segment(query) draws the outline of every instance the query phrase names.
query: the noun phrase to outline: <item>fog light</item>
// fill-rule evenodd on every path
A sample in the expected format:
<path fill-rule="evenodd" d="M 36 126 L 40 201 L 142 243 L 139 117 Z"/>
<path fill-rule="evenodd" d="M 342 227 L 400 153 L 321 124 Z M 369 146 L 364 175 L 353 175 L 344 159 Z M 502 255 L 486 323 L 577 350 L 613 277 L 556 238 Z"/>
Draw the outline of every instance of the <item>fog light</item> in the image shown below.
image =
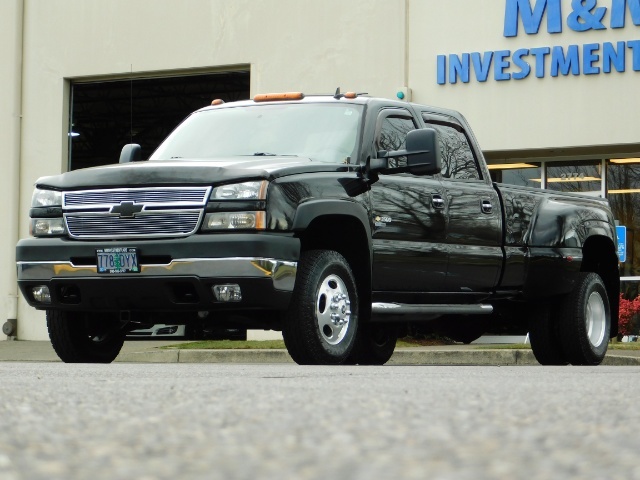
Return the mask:
<path fill-rule="evenodd" d="M 31 292 L 33 297 L 35 301 L 39 303 L 50 304 L 51 302 L 51 298 L 49 288 L 46 286 L 38 286 L 32 288 Z"/>
<path fill-rule="evenodd" d="M 236 284 L 227 284 L 225 285 L 216 285 L 212 287 L 213 292 L 217 300 L 223 302 L 239 302 L 242 300 L 242 296 L 240 286 Z"/>
<path fill-rule="evenodd" d="M 165 335 L 174 334 L 178 331 L 178 326 L 172 326 L 170 327 L 164 327 L 159 329 L 156 333 L 156 335 Z"/>

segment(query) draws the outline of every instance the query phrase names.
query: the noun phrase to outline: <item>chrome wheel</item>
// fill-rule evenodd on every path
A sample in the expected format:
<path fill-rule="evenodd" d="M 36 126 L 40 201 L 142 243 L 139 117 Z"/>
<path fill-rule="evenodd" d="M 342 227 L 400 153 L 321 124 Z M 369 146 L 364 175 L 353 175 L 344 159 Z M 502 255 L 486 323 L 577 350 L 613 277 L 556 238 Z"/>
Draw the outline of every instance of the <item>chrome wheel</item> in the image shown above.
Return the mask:
<path fill-rule="evenodd" d="M 587 331 L 587 335 L 592 346 L 599 347 L 602 343 L 605 337 L 607 318 L 604 302 L 600 294 L 596 291 L 593 291 L 589 297 L 587 304 L 587 309 L 585 319 Z"/>
<path fill-rule="evenodd" d="M 574 365 L 599 365 L 603 360 L 607 351 L 611 325 L 611 319 L 610 306 L 606 289 L 601 277 L 593 272 L 580 272 L 577 276 L 574 289 L 559 301 L 554 311 L 554 319 L 557 323 L 557 336 L 563 360 Z"/>
<path fill-rule="evenodd" d="M 296 277 L 296 283 L 289 308 L 283 319 L 283 337 L 288 351 L 294 361 L 299 364 L 337 365 L 345 363 L 354 347 L 359 327 L 359 309 L 358 294 L 355 278 L 348 262 L 340 253 L 330 250 L 309 250 L 302 252 Z"/>
<path fill-rule="evenodd" d="M 339 276 L 333 274 L 326 277 L 321 283 L 318 290 L 316 302 L 316 318 L 319 330 L 324 340 L 331 345 L 337 345 L 344 339 L 349 329 L 351 313 L 351 303 L 349 297 L 349 293 L 345 284 Z"/>

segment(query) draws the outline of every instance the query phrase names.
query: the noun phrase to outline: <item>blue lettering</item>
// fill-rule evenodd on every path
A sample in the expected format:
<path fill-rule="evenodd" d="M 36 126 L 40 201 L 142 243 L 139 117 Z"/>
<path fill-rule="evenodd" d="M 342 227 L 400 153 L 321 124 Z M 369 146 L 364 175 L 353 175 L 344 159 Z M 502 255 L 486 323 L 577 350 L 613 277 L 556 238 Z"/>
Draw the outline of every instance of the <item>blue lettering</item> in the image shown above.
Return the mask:
<path fill-rule="evenodd" d="M 580 75 L 579 52 L 578 45 L 570 45 L 567 49 L 567 55 L 565 56 L 563 47 L 559 46 L 553 47 L 551 54 L 551 76 L 556 78 L 560 72 L 564 76 L 568 75 L 570 71 L 574 75 Z"/>
<path fill-rule="evenodd" d="M 504 50 L 495 52 L 494 73 L 495 80 L 500 81 L 510 80 L 511 76 L 509 73 L 505 73 L 505 70 L 510 67 L 510 62 L 508 59 L 511 53 L 509 50 Z"/>
<path fill-rule="evenodd" d="M 567 24 L 573 31 L 582 32 L 593 29 L 594 30 L 602 30 L 607 28 L 602 24 L 602 20 L 607 11 L 605 7 L 596 8 L 597 0 L 572 0 L 572 6 L 573 12 L 567 17 Z"/>
<path fill-rule="evenodd" d="M 485 82 L 487 81 L 493 57 L 493 52 L 489 51 L 485 52 L 483 56 L 478 52 L 471 53 L 471 57 L 477 81 L 481 82 Z"/>
<path fill-rule="evenodd" d="M 457 83 L 458 76 L 463 83 L 469 83 L 470 75 L 470 53 L 463 53 L 461 58 L 454 54 L 449 55 L 449 82 L 453 84 Z"/>
<path fill-rule="evenodd" d="M 547 13 L 547 29 L 548 33 L 558 33 L 562 32 L 562 23 L 561 0 L 536 0 L 535 7 L 531 6 L 530 0 L 507 0 L 506 5 L 504 27 L 504 37 L 514 37 L 518 35 L 518 18 L 522 19 L 524 29 L 527 34 L 538 34 L 545 10 Z"/>
<path fill-rule="evenodd" d="M 536 62 L 536 78 L 544 78 L 545 74 L 545 58 L 550 52 L 550 47 L 540 47 L 538 48 L 534 48 L 530 50 L 531 55 L 535 56 Z"/>
<path fill-rule="evenodd" d="M 614 47 L 612 43 L 606 41 L 603 45 L 603 71 L 610 74 L 612 65 L 619 72 L 624 72 L 626 67 L 625 63 L 625 42 L 621 41 L 617 43 L 617 51 Z"/>
<path fill-rule="evenodd" d="M 512 74 L 512 78 L 516 80 L 520 80 L 528 77 L 531 71 L 531 66 L 522 58 L 529 55 L 529 49 L 518 49 L 514 54 L 512 58 L 513 64 L 521 70 Z"/>
<path fill-rule="evenodd" d="M 446 82 L 446 55 L 437 55 L 437 83 L 440 85 L 444 85 Z"/>
<path fill-rule="evenodd" d="M 640 0 L 613 0 L 611 10 L 611 28 L 624 28 L 625 26 L 627 6 L 629 7 L 634 25 L 640 26 Z"/>
<path fill-rule="evenodd" d="M 585 75 L 600 74 L 600 68 L 593 65 L 598 62 L 600 57 L 598 53 L 600 46 L 599 44 L 587 44 L 583 46 L 583 72 Z"/>
<path fill-rule="evenodd" d="M 633 58 L 633 71 L 640 71 L 640 40 L 634 40 L 632 41 L 628 41 L 627 44 L 628 48 L 632 50 Z"/>

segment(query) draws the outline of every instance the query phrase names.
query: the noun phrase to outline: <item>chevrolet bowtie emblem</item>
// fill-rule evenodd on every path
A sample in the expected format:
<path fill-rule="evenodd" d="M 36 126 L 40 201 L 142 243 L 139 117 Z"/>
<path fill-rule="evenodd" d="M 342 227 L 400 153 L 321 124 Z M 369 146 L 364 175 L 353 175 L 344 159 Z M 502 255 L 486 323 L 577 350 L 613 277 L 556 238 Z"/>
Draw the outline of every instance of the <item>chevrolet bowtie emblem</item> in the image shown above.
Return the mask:
<path fill-rule="evenodd" d="M 135 214 L 141 212 L 145 206 L 142 204 L 136 204 L 130 201 L 124 201 L 117 205 L 112 207 L 110 211 L 111 214 L 119 214 L 120 218 L 134 218 Z"/>

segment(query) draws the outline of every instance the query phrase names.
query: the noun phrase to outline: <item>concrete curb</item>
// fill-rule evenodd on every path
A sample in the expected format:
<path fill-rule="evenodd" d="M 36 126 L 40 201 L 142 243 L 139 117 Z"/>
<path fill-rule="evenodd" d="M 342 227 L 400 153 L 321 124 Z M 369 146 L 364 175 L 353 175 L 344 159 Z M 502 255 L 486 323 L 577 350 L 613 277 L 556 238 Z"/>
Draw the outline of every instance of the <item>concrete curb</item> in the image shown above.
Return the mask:
<path fill-rule="evenodd" d="M 539 366 L 531 350 L 512 350 L 508 349 L 500 350 L 452 350 L 398 349 L 386 365 L 465 365 L 508 366 Z M 286 351 L 277 349 L 263 350 L 258 349 L 246 350 L 202 350 L 180 349 L 159 349 L 151 351 L 133 352 L 124 353 L 117 357 L 116 362 L 137 363 L 235 363 L 248 364 L 271 363 L 292 363 L 293 361 Z M 619 366 L 640 366 L 640 358 L 634 356 L 614 355 L 607 355 L 602 365 Z"/>
<path fill-rule="evenodd" d="M 602 365 L 615 366 L 636 366 L 640 365 L 640 358 L 632 356 L 614 355 L 606 355 Z"/>
<path fill-rule="evenodd" d="M 140 363 L 244 363 L 248 364 L 259 363 L 294 363 L 286 350 L 276 349 L 257 349 L 217 350 L 213 349 L 209 350 L 187 349 L 162 349 L 155 351 L 130 352 L 121 354 L 116 358 L 115 362 Z"/>
<path fill-rule="evenodd" d="M 423 350 L 415 351 L 411 349 L 403 349 L 395 352 L 387 365 L 495 365 L 503 366 L 514 365 L 538 365 L 531 351 L 525 350 L 512 350 L 508 349 L 500 350 L 492 350 L 488 349 L 478 350 Z"/>

